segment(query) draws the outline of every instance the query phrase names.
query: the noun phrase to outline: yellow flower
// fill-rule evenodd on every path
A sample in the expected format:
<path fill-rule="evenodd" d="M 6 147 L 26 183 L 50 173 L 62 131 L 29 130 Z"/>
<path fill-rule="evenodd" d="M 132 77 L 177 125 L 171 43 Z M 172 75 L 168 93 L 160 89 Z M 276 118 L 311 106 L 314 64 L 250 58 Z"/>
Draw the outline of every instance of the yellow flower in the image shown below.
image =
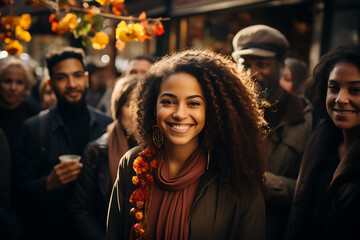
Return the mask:
<path fill-rule="evenodd" d="M 128 26 L 124 20 L 117 25 L 116 32 L 116 39 L 119 40 L 124 41 L 122 42 L 139 41 L 145 34 L 145 30 L 144 28 L 141 24 L 137 23 L 129 23 Z"/>
<path fill-rule="evenodd" d="M 23 27 L 25 30 L 29 28 L 31 24 L 31 15 L 29 14 L 22 14 L 19 20 L 19 25 Z"/>
<path fill-rule="evenodd" d="M 78 26 L 77 17 L 75 14 L 71 13 L 67 13 L 64 18 L 61 19 L 56 26 L 56 32 L 60 33 L 60 34 L 65 32 L 69 32 L 76 28 Z"/>
<path fill-rule="evenodd" d="M 97 2 L 102 5 L 106 5 L 106 6 L 110 5 L 111 1 L 112 0 L 94 0 Z"/>
<path fill-rule="evenodd" d="M 15 33 L 17 38 L 25 41 L 28 42 L 31 40 L 31 36 L 29 32 L 24 30 L 19 24 L 17 27 L 16 25 Z"/>
<path fill-rule="evenodd" d="M 93 48 L 99 50 L 104 49 L 109 42 L 109 38 L 107 34 L 103 32 L 97 32 L 93 38 L 91 39 Z"/>
<path fill-rule="evenodd" d="M 15 40 L 11 42 L 5 47 L 5 49 L 8 53 L 10 55 L 18 55 L 23 52 L 23 47 L 19 42 L 18 40 Z"/>

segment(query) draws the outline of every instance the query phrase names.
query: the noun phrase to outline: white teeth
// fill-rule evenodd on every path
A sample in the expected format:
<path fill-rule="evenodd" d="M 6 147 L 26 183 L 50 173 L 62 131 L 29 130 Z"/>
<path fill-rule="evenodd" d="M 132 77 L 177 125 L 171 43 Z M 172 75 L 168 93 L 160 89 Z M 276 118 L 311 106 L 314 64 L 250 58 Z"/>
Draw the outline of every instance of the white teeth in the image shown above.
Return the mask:
<path fill-rule="evenodd" d="M 354 111 L 340 110 L 335 110 L 335 112 L 342 114 L 350 114 L 354 112 Z"/>
<path fill-rule="evenodd" d="M 172 125 L 173 128 L 179 130 L 184 130 L 189 128 L 191 126 L 187 125 Z"/>

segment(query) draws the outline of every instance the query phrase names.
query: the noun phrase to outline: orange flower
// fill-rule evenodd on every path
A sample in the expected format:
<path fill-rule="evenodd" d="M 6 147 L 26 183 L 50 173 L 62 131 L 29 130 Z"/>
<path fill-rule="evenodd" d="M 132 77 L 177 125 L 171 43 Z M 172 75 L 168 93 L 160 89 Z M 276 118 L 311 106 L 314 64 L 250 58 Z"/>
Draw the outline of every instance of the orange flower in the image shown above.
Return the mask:
<path fill-rule="evenodd" d="M 10 55 L 18 55 L 23 52 L 23 47 L 19 42 L 18 40 L 15 40 L 11 42 L 5 47 L 5 49 L 8 53 Z"/>
<path fill-rule="evenodd" d="M 93 38 L 91 38 L 92 43 L 92 47 L 95 49 L 99 50 L 104 49 L 109 42 L 109 38 L 107 34 L 104 32 L 97 32 Z"/>
<path fill-rule="evenodd" d="M 31 23 L 31 15 L 29 14 L 22 14 L 19 20 L 19 25 L 26 30 L 27 29 L 30 27 Z"/>
<path fill-rule="evenodd" d="M 124 0 L 113 0 L 112 5 L 113 5 L 112 9 L 113 13 L 117 15 L 121 15 L 123 10 L 124 10 L 125 6 L 124 4 Z"/>
<path fill-rule="evenodd" d="M 150 193 L 148 189 L 140 188 L 141 189 L 137 189 L 131 194 L 129 202 L 130 201 L 131 203 L 135 203 L 139 201 L 145 202 L 149 199 Z"/>
<path fill-rule="evenodd" d="M 152 176 L 148 174 L 147 174 L 142 178 L 141 179 L 141 185 L 142 187 L 146 187 L 148 186 L 154 181 Z"/>
<path fill-rule="evenodd" d="M 141 157 L 137 157 L 139 158 L 136 158 L 133 164 L 133 168 L 136 173 L 139 174 L 143 173 L 149 170 L 149 164 L 145 162 L 143 158 Z"/>
<path fill-rule="evenodd" d="M 163 26 L 161 22 L 158 22 L 160 23 L 154 25 L 156 35 L 158 36 L 162 35 L 165 31 Z"/>
<path fill-rule="evenodd" d="M 132 179 L 133 184 L 136 185 L 138 184 L 139 180 L 137 176 L 133 176 Z"/>
<path fill-rule="evenodd" d="M 149 202 L 151 185 L 153 183 L 154 179 L 151 173 L 157 164 L 154 158 L 156 153 L 156 149 L 152 145 L 148 145 L 146 149 L 139 153 L 139 157 L 134 160 L 133 167 L 137 175 L 132 178 L 133 183 L 139 187 L 134 190 L 130 197 L 129 201 L 133 204 L 134 208 L 131 209 L 130 213 L 135 219 L 135 223 L 131 231 L 131 239 L 142 239 L 143 235 L 147 230 L 147 221 L 146 219 Z"/>

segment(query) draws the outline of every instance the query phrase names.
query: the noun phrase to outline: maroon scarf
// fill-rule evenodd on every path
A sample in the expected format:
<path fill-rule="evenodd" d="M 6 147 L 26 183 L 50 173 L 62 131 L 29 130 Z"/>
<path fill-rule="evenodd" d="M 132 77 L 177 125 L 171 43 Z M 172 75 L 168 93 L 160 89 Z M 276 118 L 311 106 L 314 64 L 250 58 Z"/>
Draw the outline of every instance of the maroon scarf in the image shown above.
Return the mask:
<path fill-rule="evenodd" d="M 119 122 L 119 121 L 115 120 L 114 122 L 109 125 L 108 130 L 109 135 L 108 138 L 108 142 L 109 150 L 108 149 L 109 156 L 109 167 L 111 179 L 112 183 L 114 183 L 116 179 L 117 175 L 118 165 L 121 158 L 128 150 L 129 149 L 127 140 L 125 136 L 124 131 Z"/>
<path fill-rule="evenodd" d="M 149 239 L 155 239 L 154 234 L 156 234 L 156 239 L 173 239 L 171 240 L 182 239 L 187 240 L 189 232 L 189 216 L 190 210 L 198 185 L 201 176 L 204 174 L 206 166 L 206 158 L 199 147 L 188 159 L 179 173 L 175 178 L 170 179 L 169 174 L 169 167 L 167 159 L 161 154 L 157 154 L 156 158 L 158 161 L 158 167 L 154 173 L 155 177 L 155 182 L 153 186 L 153 190 L 151 196 L 151 200 L 148 218 L 149 230 Z"/>

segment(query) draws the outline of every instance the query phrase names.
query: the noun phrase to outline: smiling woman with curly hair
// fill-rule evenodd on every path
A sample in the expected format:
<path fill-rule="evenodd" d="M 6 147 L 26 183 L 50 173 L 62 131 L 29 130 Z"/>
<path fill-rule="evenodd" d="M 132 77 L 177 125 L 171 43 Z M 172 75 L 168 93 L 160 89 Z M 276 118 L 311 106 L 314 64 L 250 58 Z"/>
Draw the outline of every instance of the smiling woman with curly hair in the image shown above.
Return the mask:
<path fill-rule="evenodd" d="M 137 105 L 137 126 L 136 133 L 140 146 L 131 150 L 121 159 L 117 179 L 113 190 L 108 217 L 107 239 L 182 239 L 265 239 L 265 214 L 263 194 L 263 158 L 260 148 L 265 124 L 258 104 L 257 92 L 253 83 L 246 74 L 238 72 L 236 65 L 228 58 L 210 51 L 186 50 L 166 57 L 154 64 L 139 87 L 135 101 Z"/>

